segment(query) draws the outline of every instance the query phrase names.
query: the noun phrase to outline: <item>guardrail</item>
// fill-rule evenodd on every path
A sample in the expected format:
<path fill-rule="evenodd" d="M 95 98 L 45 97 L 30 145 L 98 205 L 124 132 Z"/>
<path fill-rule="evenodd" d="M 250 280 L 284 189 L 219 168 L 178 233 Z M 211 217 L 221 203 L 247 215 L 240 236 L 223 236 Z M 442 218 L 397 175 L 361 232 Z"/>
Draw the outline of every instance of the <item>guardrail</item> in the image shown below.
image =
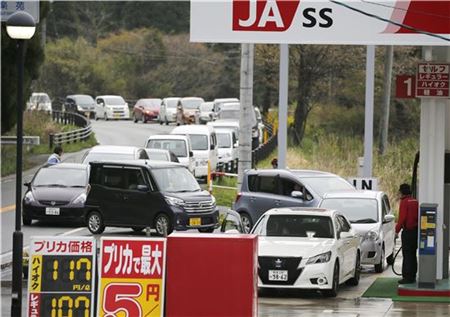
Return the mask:
<path fill-rule="evenodd" d="M 49 147 L 52 148 L 56 145 L 60 145 L 66 143 L 70 143 L 87 140 L 92 133 L 92 129 L 91 124 L 89 119 L 83 116 L 76 113 L 68 112 L 56 111 L 52 111 L 52 117 L 53 121 L 63 124 L 71 124 L 75 125 L 81 129 L 72 130 L 72 131 L 50 134 L 49 135 Z"/>
<path fill-rule="evenodd" d="M 265 121 L 263 121 L 266 130 L 269 136 L 267 142 L 259 146 L 259 147 L 252 151 L 252 167 L 255 168 L 258 163 L 259 162 L 269 157 L 270 154 L 274 151 L 277 146 L 277 136 L 276 131 L 272 125 Z"/>
<path fill-rule="evenodd" d="M 23 145 L 39 145 L 40 143 L 40 137 L 38 136 L 23 136 Z M 1 144 L 4 145 L 16 145 L 17 143 L 17 136 L 1 136 Z"/>

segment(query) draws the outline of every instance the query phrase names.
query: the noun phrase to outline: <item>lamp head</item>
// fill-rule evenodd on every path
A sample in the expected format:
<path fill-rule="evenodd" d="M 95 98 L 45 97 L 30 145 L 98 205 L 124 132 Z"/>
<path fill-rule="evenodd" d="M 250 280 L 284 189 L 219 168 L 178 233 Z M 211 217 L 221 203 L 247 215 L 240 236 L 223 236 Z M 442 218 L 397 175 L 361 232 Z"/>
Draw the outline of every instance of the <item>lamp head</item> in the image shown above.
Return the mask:
<path fill-rule="evenodd" d="M 35 22 L 32 16 L 28 13 L 24 11 L 17 11 L 10 16 L 6 22 L 6 30 L 10 38 L 20 40 L 27 40 L 32 38 L 34 34 L 36 29 Z"/>

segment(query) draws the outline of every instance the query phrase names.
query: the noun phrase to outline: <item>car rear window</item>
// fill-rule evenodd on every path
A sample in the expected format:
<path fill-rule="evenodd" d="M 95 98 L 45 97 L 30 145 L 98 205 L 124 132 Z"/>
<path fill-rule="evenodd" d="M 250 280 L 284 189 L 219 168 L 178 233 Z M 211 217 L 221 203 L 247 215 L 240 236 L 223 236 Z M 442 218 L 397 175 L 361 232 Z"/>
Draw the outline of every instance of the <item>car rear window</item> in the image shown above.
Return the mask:
<path fill-rule="evenodd" d="M 147 144 L 147 148 L 163 149 L 168 150 L 172 152 L 178 157 L 187 157 L 187 154 L 186 143 L 184 140 L 166 139 L 153 139 L 155 140 L 150 140 Z"/>
<path fill-rule="evenodd" d="M 267 221 L 266 228 L 266 236 L 291 237 L 301 237 L 330 238 L 334 237 L 333 225 L 330 217 L 325 216 L 303 215 L 270 215 Z"/>

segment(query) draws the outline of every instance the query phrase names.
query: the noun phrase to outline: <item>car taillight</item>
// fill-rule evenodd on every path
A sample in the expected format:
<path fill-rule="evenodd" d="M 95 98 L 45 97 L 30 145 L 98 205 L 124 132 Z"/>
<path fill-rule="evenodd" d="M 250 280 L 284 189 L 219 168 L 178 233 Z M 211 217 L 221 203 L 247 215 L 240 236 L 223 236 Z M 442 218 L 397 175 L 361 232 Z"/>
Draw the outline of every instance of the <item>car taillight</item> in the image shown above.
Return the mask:
<path fill-rule="evenodd" d="M 242 195 L 242 193 L 239 192 L 236 196 L 235 201 L 236 204 L 241 197 Z"/>

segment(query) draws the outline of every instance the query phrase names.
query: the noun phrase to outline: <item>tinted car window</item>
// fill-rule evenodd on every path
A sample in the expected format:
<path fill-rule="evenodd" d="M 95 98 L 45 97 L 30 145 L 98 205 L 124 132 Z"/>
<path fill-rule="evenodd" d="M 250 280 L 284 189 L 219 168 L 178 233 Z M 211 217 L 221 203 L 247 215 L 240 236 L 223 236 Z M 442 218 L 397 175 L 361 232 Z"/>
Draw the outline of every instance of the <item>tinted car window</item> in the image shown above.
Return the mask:
<path fill-rule="evenodd" d="M 342 232 L 349 232 L 351 230 L 351 226 L 350 225 L 344 217 L 340 216 L 337 217 L 339 222 L 340 222 Z"/>
<path fill-rule="evenodd" d="M 281 183 L 282 195 L 287 196 L 291 196 L 292 192 L 295 191 L 299 191 L 303 193 L 304 195 L 304 199 L 307 200 L 312 200 L 313 198 L 312 196 L 301 183 L 292 181 L 292 180 L 284 178 L 280 178 Z"/>
<path fill-rule="evenodd" d="M 126 182 L 125 187 L 130 190 L 137 190 L 139 184 L 140 185 L 146 185 L 143 175 L 140 169 L 124 169 L 123 172 L 123 177 L 125 178 Z"/>
<path fill-rule="evenodd" d="M 278 194 L 278 192 L 279 194 L 277 181 L 278 177 L 270 176 L 259 176 L 258 179 L 258 191 L 267 193 Z"/>
<path fill-rule="evenodd" d="M 330 218 L 325 216 L 301 215 L 270 215 L 267 221 L 266 230 L 266 235 L 269 236 L 304 237 L 327 238 L 333 238 L 333 226 Z"/>
<path fill-rule="evenodd" d="M 102 184 L 107 187 L 119 189 L 124 189 L 125 187 L 125 176 L 121 168 L 109 168 L 105 167 L 104 169 L 103 167 L 102 180 Z"/>

